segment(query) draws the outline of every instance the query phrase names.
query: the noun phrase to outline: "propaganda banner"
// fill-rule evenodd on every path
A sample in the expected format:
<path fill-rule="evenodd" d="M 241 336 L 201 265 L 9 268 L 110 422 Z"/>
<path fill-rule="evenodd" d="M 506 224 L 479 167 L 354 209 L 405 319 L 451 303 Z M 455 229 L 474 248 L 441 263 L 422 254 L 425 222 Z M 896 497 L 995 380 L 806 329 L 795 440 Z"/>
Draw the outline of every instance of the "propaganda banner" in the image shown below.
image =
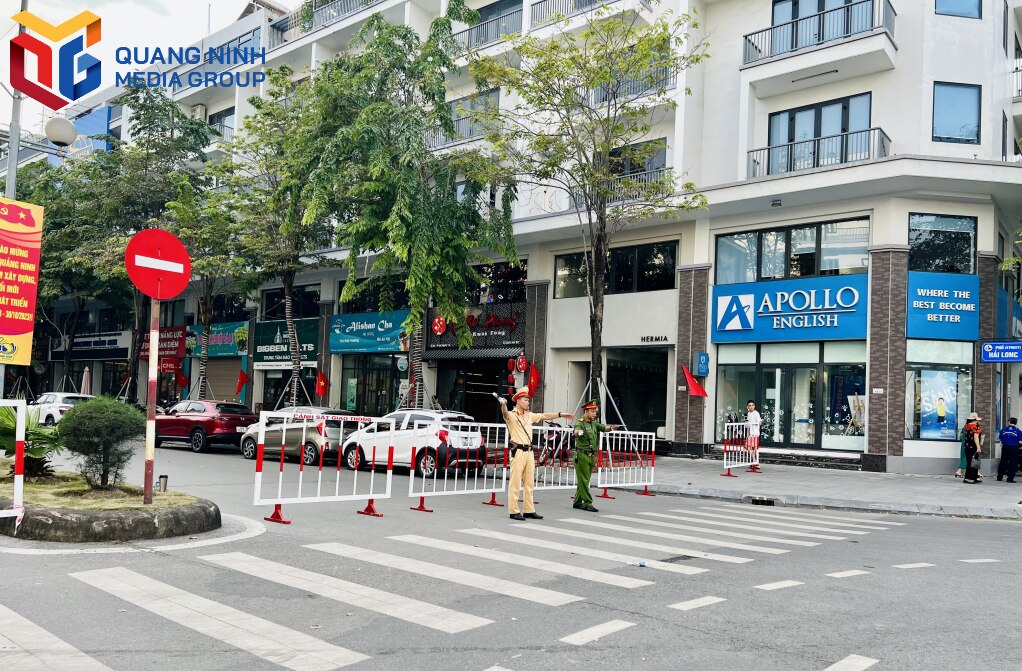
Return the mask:
<path fill-rule="evenodd" d="M 27 365 L 31 362 L 32 343 L 37 296 L 43 217 L 43 208 L 32 204 L 0 198 L 0 364 Z"/>

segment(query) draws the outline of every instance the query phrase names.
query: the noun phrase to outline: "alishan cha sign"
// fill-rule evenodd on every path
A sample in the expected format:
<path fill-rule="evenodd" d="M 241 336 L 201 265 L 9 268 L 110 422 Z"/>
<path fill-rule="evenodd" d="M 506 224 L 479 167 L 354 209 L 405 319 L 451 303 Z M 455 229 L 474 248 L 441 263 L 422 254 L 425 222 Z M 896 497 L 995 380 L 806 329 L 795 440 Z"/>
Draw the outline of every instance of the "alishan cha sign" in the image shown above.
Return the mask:
<path fill-rule="evenodd" d="M 867 335 L 868 276 L 864 274 L 715 286 L 713 292 L 713 318 L 712 341 L 717 343 L 838 340 L 865 339 Z"/>

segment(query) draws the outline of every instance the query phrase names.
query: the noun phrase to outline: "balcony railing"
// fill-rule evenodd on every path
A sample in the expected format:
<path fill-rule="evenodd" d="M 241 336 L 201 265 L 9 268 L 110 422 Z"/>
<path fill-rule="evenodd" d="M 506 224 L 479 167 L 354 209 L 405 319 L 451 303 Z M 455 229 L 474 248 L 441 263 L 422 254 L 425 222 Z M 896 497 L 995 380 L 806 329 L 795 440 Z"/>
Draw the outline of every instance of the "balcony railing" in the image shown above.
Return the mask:
<path fill-rule="evenodd" d="M 781 144 L 748 152 L 748 179 L 836 165 L 871 160 L 888 156 L 891 141 L 881 128 L 863 130 Z"/>
<path fill-rule="evenodd" d="M 522 27 L 523 9 L 518 9 L 508 13 L 479 23 L 454 35 L 455 39 L 462 48 L 466 50 L 476 48 L 502 40 L 506 36 L 520 34 Z"/>
<path fill-rule="evenodd" d="M 233 139 L 234 133 L 234 128 L 230 126 L 220 123 L 211 125 L 212 129 L 218 133 L 219 137 L 214 138 L 213 142 L 217 143 L 224 142 L 229 142 Z"/>
<path fill-rule="evenodd" d="M 535 29 L 550 22 L 554 15 L 570 16 L 590 10 L 602 5 L 611 4 L 617 0 L 541 0 L 531 5 L 531 27 Z"/>
<path fill-rule="evenodd" d="M 606 196 L 608 203 L 617 203 L 629 201 L 641 201 L 662 198 L 671 194 L 671 168 L 661 168 L 641 172 L 622 175 L 608 180 L 606 193 L 602 194 Z M 576 209 L 581 209 L 585 207 L 585 200 L 583 192 L 574 192 L 572 198 Z"/>
<path fill-rule="evenodd" d="M 448 135 L 441 129 L 434 129 L 426 133 L 425 141 L 427 148 L 434 149 L 466 140 L 483 136 L 485 132 L 485 125 L 481 120 L 468 117 L 453 119 L 454 129 L 454 136 Z"/>
<path fill-rule="evenodd" d="M 366 8 L 378 4 L 384 0 L 335 0 L 313 10 L 311 20 L 303 20 L 301 9 L 295 10 L 286 16 L 271 24 L 268 34 L 267 50 L 273 50 L 288 42 L 341 20 Z"/>
<path fill-rule="evenodd" d="M 666 66 L 651 69 L 646 72 L 627 79 L 618 80 L 615 87 L 606 86 L 590 90 L 591 104 L 599 105 L 615 97 L 631 99 L 640 97 L 644 94 L 661 89 L 670 89 L 676 86 L 677 72 L 675 68 Z"/>
<path fill-rule="evenodd" d="M 776 56 L 794 52 L 882 28 L 893 36 L 896 14 L 889 0 L 862 0 L 838 8 L 824 11 L 745 35 L 743 42 L 744 46 L 743 63 L 745 65 Z"/>
<path fill-rule="evenodd" d="M 1013 94 L 1015 99 L 1022 98 L 1022 67 L 1016 65 L 1016 69 L 1013 71 L 1014 85 Z"/>

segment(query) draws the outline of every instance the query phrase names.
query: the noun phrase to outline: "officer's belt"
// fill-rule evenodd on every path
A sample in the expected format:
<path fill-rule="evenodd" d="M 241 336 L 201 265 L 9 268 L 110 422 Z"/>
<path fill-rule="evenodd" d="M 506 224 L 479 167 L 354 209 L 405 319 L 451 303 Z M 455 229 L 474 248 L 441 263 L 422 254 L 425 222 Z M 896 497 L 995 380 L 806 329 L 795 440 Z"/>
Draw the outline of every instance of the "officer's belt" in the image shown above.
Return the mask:
<path fill-rule="evenodd" d="M 513 450 L 523 450 L 528 451 L 532 449 L 532 444 L 521 444 L 513 442 L 509 442 L 510 448 Z"/>

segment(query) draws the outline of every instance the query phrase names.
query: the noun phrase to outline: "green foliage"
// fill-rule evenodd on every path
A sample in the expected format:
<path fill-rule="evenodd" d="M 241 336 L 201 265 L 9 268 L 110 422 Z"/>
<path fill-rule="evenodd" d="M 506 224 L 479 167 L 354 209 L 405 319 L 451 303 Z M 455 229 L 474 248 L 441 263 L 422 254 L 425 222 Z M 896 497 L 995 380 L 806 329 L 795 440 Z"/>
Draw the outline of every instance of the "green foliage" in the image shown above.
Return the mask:
<path fill-rule="evenodd" d="M 51 455 L 60 453 L 64 446 L 63 440 L 53 428 L 39 426 L 38 409 L 29 407 L 27 413 L 25 436 L 25 477 L 42 477 L 52 475 L 53 471 L 49 462 Z M 7 457 L 12 458 L 15 453 L 17 414 L 12 406 L 0 406 L 0 448 Z"/>
<path fill-rule="evenodd" d="M 68 450 L 80 456 L 79 470 L 92 488 L 107 488 L 123 480 L 123 472 L 132 458 L 134 451 L 128 441 L 141 435 L 145 430 L 146 417 L 132 407 L 108 397 L 100 397 L 74 405 L 64 416 L 58 426 L 58 431 Z"/>

